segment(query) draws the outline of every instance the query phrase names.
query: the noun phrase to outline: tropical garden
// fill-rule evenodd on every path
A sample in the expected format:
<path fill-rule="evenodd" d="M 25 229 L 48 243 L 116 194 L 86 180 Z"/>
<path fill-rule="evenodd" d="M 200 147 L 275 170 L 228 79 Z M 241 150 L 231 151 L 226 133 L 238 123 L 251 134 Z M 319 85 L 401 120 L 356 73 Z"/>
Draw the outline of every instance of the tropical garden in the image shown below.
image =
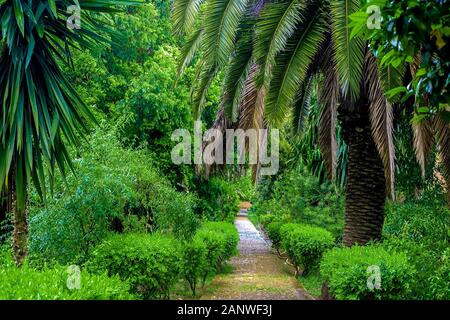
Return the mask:
<path fill-rule="evenodd" d="M 220 285 L 239 271 L 239 257 L 244 256 L 242 222 L 270 245 L 265 254 L 279 267 L 289 270 L 288 283 L 308 299 L 368 300 L 450 300 L 450 56 L 450 1 L 444 0 L 15 0 L 0 0 L 0 300 L 208 299 L 222 297 Z M 279 133 L 276 174 L 261 174 L 267 166 L 261 154 L 271 143 L 258 139 L 255 149 L 244 143 L 243 162 L 194 162 L 195 154 L 188 155 L 186 164 L 173 163 L 174 133 L 181 128 L 194 136 L 198 122 L 202 131 L 214 129 L 225 137 L 233 130 L 260 130 Z M 277 286 L 269 271 L 253 276 L 256 288 L 261 281 Z M 208 135 L 193 144 L 202 151 L 208 149 Z M 281 298 L 282 294 L 270 287 L 271 299 Z M 227 153 L 226 142 L 213 151 Z M 264 268 L 266 257 L 255 262 Z M 256 150 L 256 161 L 250 161 L 250 154 Z M 240 210 L 246 217 L 235 218 Z M 234 292 L 233 299 L 245 296 Z"/>

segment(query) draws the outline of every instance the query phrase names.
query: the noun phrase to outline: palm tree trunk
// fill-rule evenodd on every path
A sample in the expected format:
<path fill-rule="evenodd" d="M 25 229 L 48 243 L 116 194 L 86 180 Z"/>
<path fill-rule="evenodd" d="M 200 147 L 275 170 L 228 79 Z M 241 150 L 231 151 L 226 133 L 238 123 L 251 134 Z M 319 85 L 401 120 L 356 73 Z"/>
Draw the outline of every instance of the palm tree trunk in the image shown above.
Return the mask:
<path fill-rule="evenodd" d="M 344 134 L 344 138 L 348 146 L 348 153 L 346 196 L 345 223 L 343 241 L 346 246 L 351 246 L 357 243 L 363 245 L 372 240 L 380 240 L 384 220 L 384 209 L 386 194 L 386 185 L 383 164 L 378 152 L 371 134 L 370 123 L 367 106 L 363 105 L 353 111 L 340 116 Z"/>
<path fill-rule="evenodd" d="M 28 236 L 28 230 L 27 209 L 20 209 L 20 206 L 17 205 L 16 186 L 15 181 L 15 167 L 12 167 L 10 172 L 9 187 L 8 189 L 11 193 L 11 211 L 13 214 L 13 221 L 14 227 L 13 232 L 12 243 L 13 255 L 16 265 L 20 266 L 27 255 L 28 243 L 27 244 Z"/>

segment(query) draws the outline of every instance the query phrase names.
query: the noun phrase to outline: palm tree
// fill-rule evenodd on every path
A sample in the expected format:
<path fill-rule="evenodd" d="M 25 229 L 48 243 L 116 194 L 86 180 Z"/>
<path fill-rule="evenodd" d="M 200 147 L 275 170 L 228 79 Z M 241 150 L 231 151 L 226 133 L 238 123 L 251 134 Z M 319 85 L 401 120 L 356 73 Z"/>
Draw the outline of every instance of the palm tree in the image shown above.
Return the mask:
<path fill-rule="evenodd" d="M 0 0 L 0 10 L 2 41 L 2 50 L 0 57 L 0 194 L 7 193 L 9 205 L 13 213 L 14 226 L 13 239 L 13 251 L 16 264 L 20 266 L 27 253 L 27 188 L 31 180 L 42 199 L 46 197 L 46 177 L 50 178 L 50 187 L 56 166 L 64 177 L 67 167 L 72 168 L 67 145 L 78 146 L 82 135 L 87 130 L 86 121 L 95 119 L 62 73 L 59 64 L 64 63 L 71 63 L 72 52 L 81 48 L 91 48 L 108 40 L 100 34 L 109 30 L 106 19 L 100 17 L 100 12 L 114 12 L 118 10 L 118 5 L 127 5 L 131 1 L 99 0 L 74 1 L 64 0 L 40 0 L 36 1 L 14 0 Z M 72 30 L 67 27 L 67 20 L 72 13 L 67 13 L 70 5 L 79 5 L 81 12 L 81 30 Z"/>
<path fill-rule="evenodd" d="M 334 177 L 336 164 L 336 122 L 341 122 L 343 140 L 348 146 L 345 225 L 343 240 L 346 245 L 363 244 L 380 238 L 384 217 L 385 196 L 393 194 L 394 176 L 394 151 L 392 134 L 393 108 L 384 95 L 385 90 L 396 86 L 401 79 L 401 71 L 390 69 L 380 69 L 377 61 L 362 38 L 350 36 L 349 15 L 360 8 L 360 0 L 287 0 L 275 1 L 253 0 L 175 0 L 173 11 L 174 26 L 177 33 L 190 35 L 183 49 L 180 64 L 181 73 L 199 50 L 202 54 L 193 91 L 194 111 L 199 114 L 209 86 L 218 73 L 223 71 L 225 75 L 221 107 L 232 125 L 277 127 L 291 112 L 297 128 L 308 107 L 308 101 L 316 82 L 320 81 L 317 95 L 322 109 L 319 124 L 319 142 L 329 179 Z"/>

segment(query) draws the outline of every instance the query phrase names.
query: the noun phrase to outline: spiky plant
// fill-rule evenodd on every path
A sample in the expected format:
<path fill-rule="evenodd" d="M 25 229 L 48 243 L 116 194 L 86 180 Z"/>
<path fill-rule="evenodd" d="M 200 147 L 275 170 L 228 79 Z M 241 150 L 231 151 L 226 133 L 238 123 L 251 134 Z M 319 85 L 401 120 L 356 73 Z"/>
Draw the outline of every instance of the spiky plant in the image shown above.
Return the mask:
<path fill-rule="evenodd" d="M 394 87 L 392 81 L 401 82 L 401 73 L 396 70 L 380 70 L 365 41 L 359 37 L 351 37 L 349 15 L 359 9 L 360 0 L 265 0 L 175 0 L 173 14 L 175 31 L 189 36 L 181 56 L 180 71 L 186 67 L 198 51 L 202 53 L 194 89 L 194 112 L 199 115 L 207 91 L 211 82 L 220 70 L 226 73 L 223 87 L 222 108 L 233 126 L 241 118 L 240 114 L 255 115 L 238 124 L 249 128 L 257 123 L 264 123 L 273 128 L 279 125 L 292 113 L 297 125 L 304 114 L 314 79 L 321 78 L 317 94 L 322 109 L 318 125 L 319 143 L 329 177 L 333 179 L 336 169 L 337 150 L 336 141 L 336 123 L 340 122 L 343 139 L 348 147 L 348 155 L 346 177 L 346 221 L 343 240 L 346 245 L 357 243 L 363 244 L 380 238 L 384 217 L 384 206 L 386 195 L 393 194 L 394 174 L 394 151 L 392 137 L 392 106 L 384 96 L 385 89 Z M 250 72 L 257 69 L 257 73 Z"/>
<path fill-rule="evenodd" d="M 60 63 L 70 63 L 73 51 L 82 48 L 92 48 L 108 40 L 100 35 L 109 30 L 106 19 L 100 19 L 99 14 L 105 12 L 117 12 L 118 6 L 131 4 L 129 0 L 0 0 L 0 31 L 2 35 L 2 50 L 0 60 L 0 193 L 7 192 L 14 219 L 13 248 L 15 262 L 20 265 L 27 253 L 27 186 L 31 180 L 39 194 L 44 198 L 47 190 L 45 181 L 48 176 L 51 181 L 57 166 L 64 177 L 67 167 L 71 167 L 71 160 L 67 149 L 68 145 L 79 146 L 80 138 L 87 129 L 87 121 L 94 119 L 91 113 L 62 73 L 60 67 Z M 81 29 L 69 29 L 67 21 L 74 12 L 68 9 L 73 4 L 81 9 Z"/>

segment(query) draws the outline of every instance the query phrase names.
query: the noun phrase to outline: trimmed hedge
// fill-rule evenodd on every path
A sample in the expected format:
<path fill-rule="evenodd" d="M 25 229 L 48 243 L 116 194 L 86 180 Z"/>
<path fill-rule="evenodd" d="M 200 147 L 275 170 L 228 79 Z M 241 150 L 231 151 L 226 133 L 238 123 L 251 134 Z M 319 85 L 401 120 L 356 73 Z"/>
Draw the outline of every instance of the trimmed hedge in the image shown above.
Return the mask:
<path fill-rule="evenodd" d="M 414 280 L 415 271 L 413 267 L 409 262 L 405 254 L 401 253 L 391 253 L 379 246 L 354 246 L 350 248 L 336 248 L 325 253 L 320 264 L 320 271 L 327 281 L 329 286 L 330 294 L 337 299 L 358 299 L 401 299 L 407 297 L 411 290 L 411 284 Z M 369 288 L 368 283 L 373 272 L 369 267 L 372 266 L 379 267 L 381 279 L 380 288 Z"/>
<path fill-rule="evenodd" d="M 280 221 L 275 221 L 270 223 L 266 226 L 266 230 L 268 235 L 271 240 L 274 247 L 278 249 L 280 247 L 281 243 L 281 237 L 280 233 L 281 227 L 286 224 L 285 223 Z"/>
<path fill-rule="evenodd" d="M 225 222 L 206 222 L 196 233 L 192 241 L 192 247 L 187 247 L 188 252 L 185 253 L 185 261 L 191 263 L 195 261 L 200 262 L 194 265 L 189 265 L 187 270 L 184 270 L 184 276 L 190 285 L 195 296 L 195 286 L 191 286 L 200 278 L 203 286 L 208 276 L 213 275 L 217 272 L 225 261 L 237 254 L 237 245 L 239 240 L 239 236 L 237 231 L 233 224 Z M 201 242 L 204 246 L 206 253 L 202 248 Z M 192 256 L 187 257 L 188 253 Z"/>
<path fill-rule="evenodd" d="M 45 268 L 41 271 L 32 268 L 26 263 L 19 268 L 17 268 L 10 257 L 3 257 L 0 269 L 0 300 L 92 300 L 133 299 L 133 295 L 129 293 L 129 285 L 125 282 L 121 281 L 118 277 L 108 277 L 104 274 L 97 275 L 89 274 L 86 270 L 82 270 L 80 274 L 80 287 L 70 290 L 67 285 L 67 281 L 72 274 L 68 272 L 68 268 L 63 266 L 56 266 L 53 268 Z"/>
<path fill-rule="evenodd" d="M 224 247 L 224 251 L 222 252 L 221 259 L 223 261 L 225 261 L 236 255 L 238 253 L 237 248 L 239 241 L 239 235 L 236 228 L 233 223 L 225 222 L 207 222 L 203 224 L 202 229 L 220 233 L 224 235 L 226 240 L 226 243 Z"/>
<path fill-rule="evenodd" d="M 121 235 L 115 235 L 96 247 L 88 264 L 89 271 L 98 272 L 107 272 L 109 276 L 118 275 L 121 279 L 129 281 L 132 287 L 132 291 L 146 299 L 159 298 L 168 298 L 170 294 L 170 289 L 178 280 L 181 269 L 182 251 L 180 243 L 171 237 L 158 234 L 149 235 L 147 234 L 125 234 Z"/>
<path fill-rule="evenodd" d="M 303 274 L 306 275 L 318 265 L 323 253 L 328 249 L 332 247 L 334 243 L 334 238 L 332 234 L 323 228 L 299 224 L 288 223 L 281 227 L 280 232 L 281 245 L 289 256 L 290 260 L 294 265 L 298 272 L 299 268 L 303 268 Z"/>
<path fill-rule="evenodd" d="M 196 237 L 190 242 L 185 243 L 183 250 L 183 260 L 182 275 L 189 285 L 194 297 L 196 294 L 196 290 L 199 279 L 201 279 L 210 272 L 211 266 L 207 262 L 208 252 L 208 248 L 204 241 L 200 237 Z"/>

